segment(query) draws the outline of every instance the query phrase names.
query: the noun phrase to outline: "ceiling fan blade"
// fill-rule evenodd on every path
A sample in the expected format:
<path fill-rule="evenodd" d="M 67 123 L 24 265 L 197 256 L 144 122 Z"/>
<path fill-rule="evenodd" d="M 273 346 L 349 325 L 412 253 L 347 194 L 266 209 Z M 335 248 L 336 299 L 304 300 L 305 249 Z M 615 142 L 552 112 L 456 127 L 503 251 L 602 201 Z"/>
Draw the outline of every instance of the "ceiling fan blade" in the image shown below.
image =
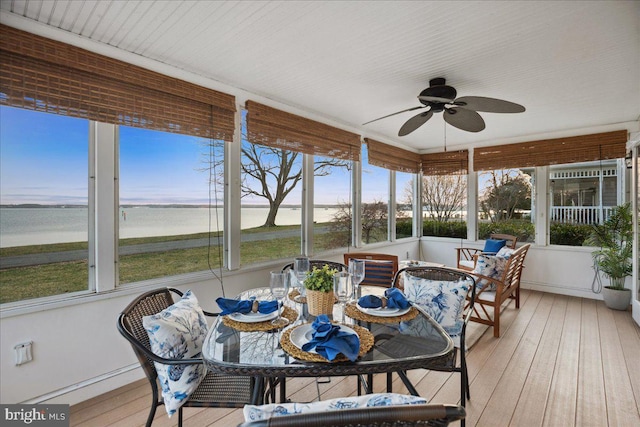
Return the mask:
<path fill-rule="evenodd" d="M 475 111 L 497 113 L 519 113 L 525 111 L 525 107 L 521 105 L 511 102 L 494 98 L 469 96 L 467 97 L 460 97 L 455 100 L 455 104 L 460 107 L 470 110 Z"/>
<path fill-rule="evenodd" d="M 433 111 L 430 110 L 419 114 L 411 118 L 403 124 L 399 131 L 398 136 L 404 136 L 412 132 L 421 126 L 433 116 Z"/>
<path fill-rule="evenodd" d="M 482 131 L 485 127 L 485 122 L 479 114 L 473 111 L 462 108 L 449 108 L 444 110 L 444 118 L 446 122 L 453 126 L 465 131 L 474 132 Z"/>
<path fill-rule="evenodd" d="M 364 125 L 380 120 L 386 118 L 402 113 L 409 111 L 417 110 L 418 109 L 424 108 L 427 106 L 422 105 L 420 106 L 414 107 L 400 111 L 381 117 L 378 118 L 367 122 L 362 124 Z"/>
<path fill-rule="evenodd" d="M 417 98 L 421 101 L 427 102 L 444 103 L 452 103 L 454 99 L 445 98 L 441 97 L 427 96 L 422 96 L 422 95 Z"/>

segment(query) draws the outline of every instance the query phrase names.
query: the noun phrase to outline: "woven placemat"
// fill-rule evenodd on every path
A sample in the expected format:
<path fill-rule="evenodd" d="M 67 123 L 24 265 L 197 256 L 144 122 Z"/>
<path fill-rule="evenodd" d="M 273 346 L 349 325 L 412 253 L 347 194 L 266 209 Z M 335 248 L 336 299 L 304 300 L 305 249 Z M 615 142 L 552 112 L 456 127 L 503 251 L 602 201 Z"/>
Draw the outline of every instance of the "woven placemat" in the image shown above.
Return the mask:
<path fill-rule="evenodd" d="M 223 324 L 239 331 L 246 332 L 267 331 L 276 329 L 278 328 L 271 324 L 272 319 L 263 322 L 247 323 L 235 321 L 228 316 L 223 316 Z M 298 312 L 291 308 L 285 306 L 282 312 L 282 317 L 289 319 L 289 324 L 293 323 L 298 317 Z"/>
<path fill-rule="evenodd" d="M 385 324 L 388 323 L 394 323 L 411 320 L 415 318 L 418 314 L 418 310 L 414 307 L 413 307 L 406 313 L 402 315 L 389 317 L 385 317 L 370 315 L 365 313 L 361 311 L 356 307 L 356 303 L 351 302 L 346 304 L 345 310 L 345 314 L 351 318 L 362 321 Z"/>
<path fill-rule="evenodd" d="M 282 348 L 290 355 L 299 360 L 311 362 L 344 362 L 349 360 L 347 357 L 341 354 L 336 357 L 333 361 L 330 361 L 318 354 L 303 351 L 293 344 L 290 339 L 291 332 L 298 327 L 303 326 L 302 324 L 293 328 L 287 329 L 282 334 L 280 341 Z M 362 356 L 370 350 L 374 343 L 374 337 L 366 328 L 356 325 L 346 325 L 358 334 L 360 342 L 360 348 L 358 356 Z"/>

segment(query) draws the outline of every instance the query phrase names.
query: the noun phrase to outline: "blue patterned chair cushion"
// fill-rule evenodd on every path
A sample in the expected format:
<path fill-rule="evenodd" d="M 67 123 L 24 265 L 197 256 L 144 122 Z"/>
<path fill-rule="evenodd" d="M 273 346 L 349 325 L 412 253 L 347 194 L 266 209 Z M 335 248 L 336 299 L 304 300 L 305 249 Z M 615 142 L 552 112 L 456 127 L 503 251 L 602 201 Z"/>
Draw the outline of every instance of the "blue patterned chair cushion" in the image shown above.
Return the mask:
<path fill-rule="evenodd" d="M 511 256 L 516 250 L 517 249 L 513 249 L 506 246 L 503 246 L 496 254 L 496 256 L 501 257 L 503 257 L 509 259 Z"/>
<path fill-rule="evenodd" d="M 351 408 L 381 406 L 401 405 L 412 404 L 423 404 L 428 403 L 426 399 L 415 396 L 392 393 L 380 393 L 358 396 L 337 398 L 329 400 L 310 403 L 281 403 L 261 405 L 245 405 L 243 410 L 245 421 L 265 420 L 273 417 L 304 413 L 324 412 Z"/>
<path fill-rule="evenodd" d="M 511 255 L 506 256 L 479 255 L 473 273 L 477 273 L 489 277 L 498 279 L 502 277 L 505 267 Z M 487 287 L 488 282 L 485 278 L 477 281 L 477 289 L 481 290 Z M 495 291 L 495 286 L 492 282 L 486 290 Z"/>
<path fill-rule="evenodd" d="M 189 289 L 179 301 L 157 314 L 143 317 L 143 325 L 149 336 L 152 352 L 160 357 L 179 359 L 201 357 L 202 344 L 207 332 L 206 318 L 195 296 Z M 167 413 L 171 417 L 189 397 L 192 392 L 196 389 L 206 374 L 203 364 L 191 365 L 167 365 L 154 362 L 157 372 Z"/>
<path fill-rule="evenodd" d="M 473 282 L 469 280 L 459 281 L 441 281 L 424 279 L 409 275 L 405 275 L 404 290 L 407 299 L 413 303 L 421 306 L 433 319 L 437 321 L 450 336 L 454 340 L 454 344 L 459 347 L 460 336 L 464 322 L 463 317 L 466 296 L 470 290 Z"/>

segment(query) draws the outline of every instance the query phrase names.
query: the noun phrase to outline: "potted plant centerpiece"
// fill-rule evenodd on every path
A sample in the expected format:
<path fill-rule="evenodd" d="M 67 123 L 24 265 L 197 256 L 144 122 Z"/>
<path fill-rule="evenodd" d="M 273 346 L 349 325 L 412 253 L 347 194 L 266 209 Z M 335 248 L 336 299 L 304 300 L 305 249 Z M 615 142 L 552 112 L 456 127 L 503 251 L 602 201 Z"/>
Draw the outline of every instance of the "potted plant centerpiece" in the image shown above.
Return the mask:
<path fill-rule="evenodd" d="M 602 288 L 604 303 L 610 308 L 620 310 L 627 310 L 630 304 L 631 296 L 631 290 L 625 288 L 625 279 L 632 274 L 632 251 L 633 243 L 632 214 L 630 204 L 626 203 L 612 209 L 611 216 L 601 225 L 593 225 L 590 236 L 586 239 L 585 244 L 600 247 L 592 253 L 595 265 L 609 278 L 609 285 Z"/>
<path fill-rule="evenodd" d="M 335 302 L 333 287 L 333 277 L 337 270 L 331 268 L 326 264 L 321 268 L 313 267 L 304 281 L 304 285 L 306 289 L 306 297 L 308 306 L 308 310 L 311 315 L 317 316 L 321 314 L 331 314 L 333 310 L 333 306 Z"/>

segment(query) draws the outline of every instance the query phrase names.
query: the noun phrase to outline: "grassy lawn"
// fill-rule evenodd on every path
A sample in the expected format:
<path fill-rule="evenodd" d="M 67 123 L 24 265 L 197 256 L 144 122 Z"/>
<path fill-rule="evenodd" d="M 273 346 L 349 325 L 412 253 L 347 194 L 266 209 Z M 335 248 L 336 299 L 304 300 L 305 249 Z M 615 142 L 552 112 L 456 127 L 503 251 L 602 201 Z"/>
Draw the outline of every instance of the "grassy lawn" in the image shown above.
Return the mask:
<path fill-rule="evenodd" d="M 88 289 L 88 268 L 86 259 L 78 261 L 12 268 L 0 270 L 0 303 L 4 303 L 86 290 Z M 168 276 L 220 268 L 219 249 L 217 246 L 203 247 L 119 256 L 120 284 Z M 300 237 L 285 237 L 241 243 L 242 264 L 247 265 L 279 258 L 292 258 L 300 253 Z M 1 257 L 9 256 L 86 249 L 88 244 L 84 243 L 72 243 L 5 248 L 0 251 Z M 208 237 L 208 233 L 192 234 L 193 235 L 126 239 L 121 240 L 121 246 L 158 242 L 204 238 Z M 316 250 L 320 251 L 332 247 L 327 234 L 316 235 Z M 300 228 L 295 226 L 243 230 L 243 233 L 261 233 Z"/>

